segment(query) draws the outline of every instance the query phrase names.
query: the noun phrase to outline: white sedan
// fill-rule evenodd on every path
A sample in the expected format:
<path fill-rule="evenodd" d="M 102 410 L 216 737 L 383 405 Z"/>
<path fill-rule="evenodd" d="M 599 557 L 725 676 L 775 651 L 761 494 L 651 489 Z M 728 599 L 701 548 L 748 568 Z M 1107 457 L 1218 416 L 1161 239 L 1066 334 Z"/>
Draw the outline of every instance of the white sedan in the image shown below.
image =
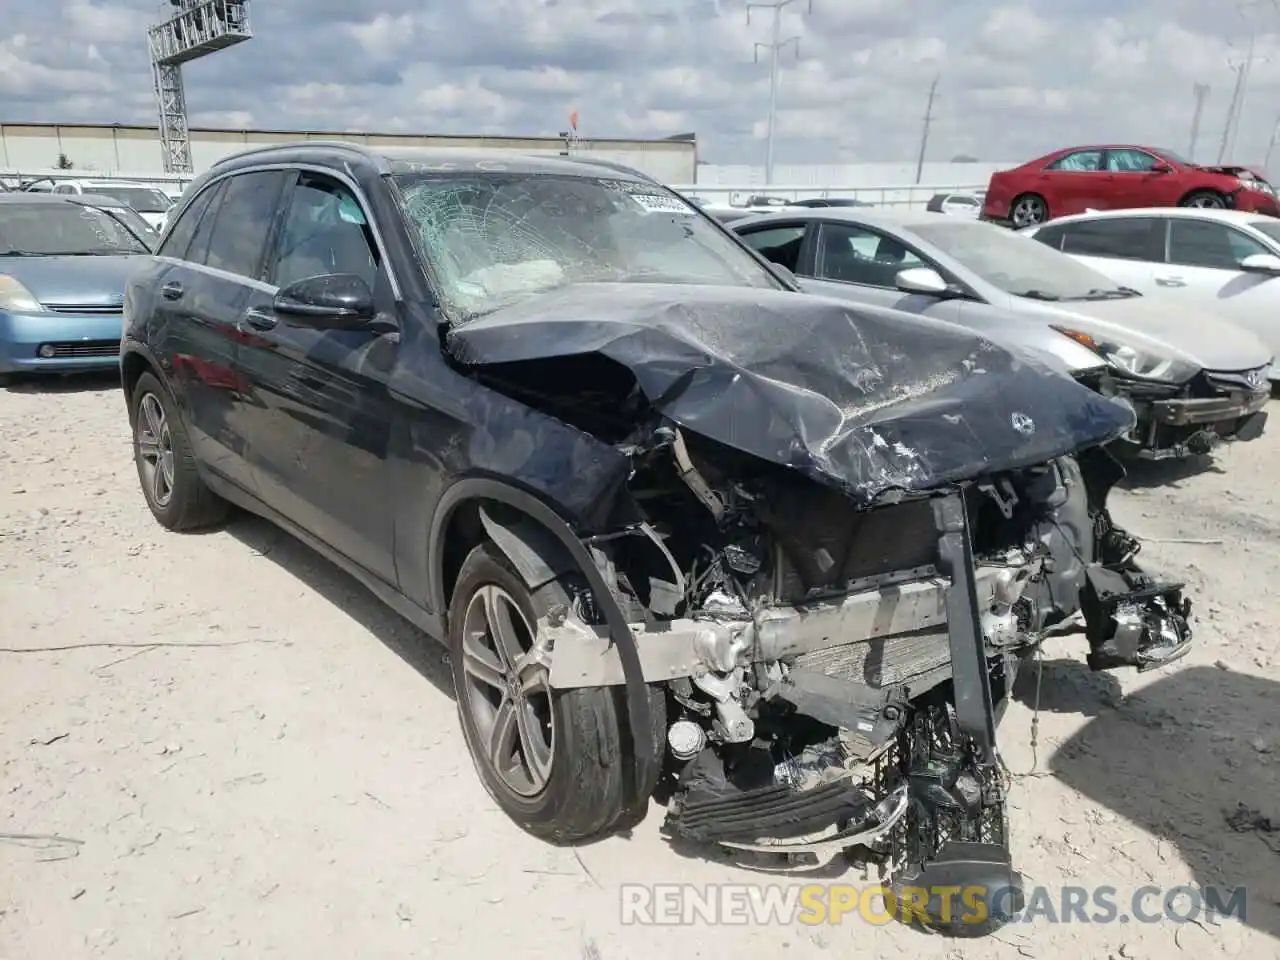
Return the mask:
<path fill-rule="evenodd" d="M 1160 207 L 1101 211 L 1063 217 L 1019 232 L 1090 265 L 1120 283 L 1150 295 L 1178 297 L 1211 306 L 1214 313 L 1254 332 L 1276 355 L 1280 356 L 1280 231 L 1280 219 L 1253 213 L 1217 209 Z M 1272 382 L 1280 378 L 1280 365 L 1272 369 Z"/>

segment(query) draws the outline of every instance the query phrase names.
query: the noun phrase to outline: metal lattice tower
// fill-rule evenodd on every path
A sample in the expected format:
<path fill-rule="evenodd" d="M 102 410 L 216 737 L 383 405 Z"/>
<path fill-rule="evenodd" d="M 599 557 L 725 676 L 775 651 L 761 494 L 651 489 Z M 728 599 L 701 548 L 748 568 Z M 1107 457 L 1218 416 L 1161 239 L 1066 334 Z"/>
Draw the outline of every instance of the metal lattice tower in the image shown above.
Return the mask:
<path fill-rule="evenodd" d="M 168 173 L 193 173 L 182 72 L 183 64 L 252 38 L 248 12 L 248 0 L 168 0 L 177 12 L 169 19 L 148 29 L 148 39 L 153 71 L 154 89 L 159 110 L 159 126 L 164 170 Z"/>

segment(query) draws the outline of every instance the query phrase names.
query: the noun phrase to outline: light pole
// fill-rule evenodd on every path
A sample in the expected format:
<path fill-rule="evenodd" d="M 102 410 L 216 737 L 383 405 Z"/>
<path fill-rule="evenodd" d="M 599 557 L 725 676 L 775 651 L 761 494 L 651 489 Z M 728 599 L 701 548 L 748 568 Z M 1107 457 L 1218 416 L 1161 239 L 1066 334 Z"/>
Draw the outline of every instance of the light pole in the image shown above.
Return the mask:
<path fill-rule="evenodd" d="M 760 49 L 768 49 L 770 56 L 770 88 L 767 127 L 765 175 L 766 186 L 773 183 L 776 113 L 780 63 L 779 59 L 782 49 L 793 42 L 796 47 L 797 59 L 799 54 L 799 36 L 781 38 L 782 11 L 798 0 L 750 0 L 747 4 L 747 19 L 750 24 L 751 10 L 755 8 L 769 9 L 772 14 L 771 42 L 767 43 L 757 42 L 754 46 L 754 56 L 758 64 Z M 812 13 L 812 0 L 808 0 L 808 11 Z"/>

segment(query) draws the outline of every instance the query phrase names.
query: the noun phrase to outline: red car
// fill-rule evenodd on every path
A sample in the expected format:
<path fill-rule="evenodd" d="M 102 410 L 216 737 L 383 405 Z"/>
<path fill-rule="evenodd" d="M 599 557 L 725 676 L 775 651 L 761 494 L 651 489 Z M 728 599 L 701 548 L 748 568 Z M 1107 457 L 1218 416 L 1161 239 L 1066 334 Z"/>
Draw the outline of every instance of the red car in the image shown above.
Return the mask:
<path fill-rule="evenodd" d="M 994 173 L 989 180 L 982 217 L 1019 228 L 1045 222 L 1054 217 L 1093 210 L 1170 206 L 1188 206 L 1238 210 L 1280 216 L 1276 193 L 1261 172 L 1239 165 L 1201 166 L 1189 162 L 1169 150 L 1127 145 L 1081 146 L 1060 150 L 1013 169 Z"/>

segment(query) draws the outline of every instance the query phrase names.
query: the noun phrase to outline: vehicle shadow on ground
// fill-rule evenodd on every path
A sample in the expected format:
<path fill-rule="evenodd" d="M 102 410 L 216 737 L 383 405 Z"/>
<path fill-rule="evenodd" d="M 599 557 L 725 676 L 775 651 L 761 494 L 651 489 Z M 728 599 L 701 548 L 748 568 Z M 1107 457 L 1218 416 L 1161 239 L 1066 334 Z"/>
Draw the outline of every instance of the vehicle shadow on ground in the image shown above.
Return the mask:
<path fill-rule="evenodd" d="M 385 605 L 354 578 L 287 532 L 264 519 L 240 512 L 223 529 L 254 552 L 276 564 L 332 605 L 341 613 L 353 619 L 433 685 L 437 691 L 453 699 L 454 693 L 452 679 L 444 648 Z"/>
<path fill-rule="evenodd" d="M 1177 487 L 1186 481 L 1207 474 L 1224 474 L 1227 470 L 1211 455 L 1188 457 L 1184 459 L 1172 459 L 1155 461 L 1133 460 L 1125 462 L 1126 475 L 1117 485 L 1119 489 L 1132 490 L 1165 487 Z"/>
<path fill-rule="evenodd" d="M 120 389 L 120 372 L 114 368 L 100 372 L 66 375 L 51 375 L 37 376 L 13 375 L 12 379 L 0 384 L 0 393 L 29 394 L 59 394 L 98 391 L 111 388 Z"/>
<path fill-rule="evenodd" d="M 1047 677 L 1041 692 L 1061 686 L 1057 704 L 1065 709 L 1074 698 L 1080 710 L 1093 717 L 1073 736 L 1061 743 L 1048 762 L 1056 778 L 1088 799 L 1151 833 L 1171 859 L 1180 857 L 1191 870 L 1195 886 L 1220 888 L 1227 903 L 1234 888 L 1247 889 L 1244 923 L 1271 936 L 1280 938 L 1280 771 L 1273 752 L 1280 723 L 1280 683 L 1216 667 L 1197 666 L 1179 670 L 1121 699 L 1107 684 L 1073 677 L 1064 661 L 1055 664 L 1052 684 Z M 1136 879 L 1135 885 L 1177 886 L 1170 875 Z M 1090 675 L 1084 664 L 1075 664 L 1076 673 Z M 1016 695 L 1025 698 L 1025 686 Z"/>
<path fill-rule="evenodd" d="M 353 619 L 451 701 L 456 700 L 452 675 L 445 648 L 388 607 L 354 578 L 290 534 L 265 519 L 243 512 L 238 512 L 222 529 L 255 553 L 273 562 L 334 606 L 336 610 Z M 606 834 L 576 846 L 587 847 L 614 837 L 628 839 L 642 820 L 661 812 L 651 800 L 640 819 L 633 818 Z M 455 728 L 457 737 L 462 740 L 462 730 Z"/>

